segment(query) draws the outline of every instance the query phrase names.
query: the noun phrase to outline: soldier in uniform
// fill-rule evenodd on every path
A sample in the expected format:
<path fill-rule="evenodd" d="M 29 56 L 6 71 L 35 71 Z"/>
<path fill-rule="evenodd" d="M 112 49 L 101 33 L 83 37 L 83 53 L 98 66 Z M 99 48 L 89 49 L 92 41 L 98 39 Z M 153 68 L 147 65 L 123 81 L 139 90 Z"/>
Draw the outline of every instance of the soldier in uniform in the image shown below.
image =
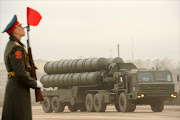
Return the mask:
<path fill-rule="evenodd" d="M 4 60 L 8 74 L 8 79 L 5 92 L 4 104 L 3 105 L 2 120 L 32 120 L 32 112 L 31 103 L 30 92 L 30 88 L 41 88 L 42 86 L 41 82 L 34 80 L 30 75 L 29 71 L 30 67 L 29 63 L 29 59 L 26 52 L 25 47 L 21 42 L 21 37 L 25 36 L 25 32 L 23 27 L 21 25 L 17 20 L 17 16 L 15 14 L 13 18 L 2 33 L 6 32 L 10 35 L 9 40 L 6 46 L 4 54 Z"/>

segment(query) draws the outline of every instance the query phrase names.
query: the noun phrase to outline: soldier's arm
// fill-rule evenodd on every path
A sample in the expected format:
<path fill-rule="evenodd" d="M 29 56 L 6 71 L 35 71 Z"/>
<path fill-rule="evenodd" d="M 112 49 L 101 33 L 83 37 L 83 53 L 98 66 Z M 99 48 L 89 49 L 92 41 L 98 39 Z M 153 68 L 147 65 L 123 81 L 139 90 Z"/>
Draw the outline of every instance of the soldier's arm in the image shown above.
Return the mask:
<path fill-rule="evenodd" d="M 23 52 L 23 48 L 20 46 L 14 46 L 11 51 L 9 55 L 10 60 L 13 68 L 13 70 L 15 73 L 15 77 L 17 78 L 18 82 L 22 84 L 27 87 L 32 88 L 36 88 L 37 86 L 37 84 L 35 80 L 29 75 L 27 73 L 25 69 L 25 64 L 24 57 L 25 57 Z"/>

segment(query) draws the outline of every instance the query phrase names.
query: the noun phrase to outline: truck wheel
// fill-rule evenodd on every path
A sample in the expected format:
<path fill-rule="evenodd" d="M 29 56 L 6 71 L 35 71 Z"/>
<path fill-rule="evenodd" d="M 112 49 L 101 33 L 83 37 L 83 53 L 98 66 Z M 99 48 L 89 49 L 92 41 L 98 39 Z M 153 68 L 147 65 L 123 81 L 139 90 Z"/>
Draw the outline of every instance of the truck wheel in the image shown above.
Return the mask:
<path fill-rule="evenodd" d="M 117 104 L 116 102 L 115 107 L 117 111 L 117 112 L 121 112 L 119 106 L 118 102 Z"/>
<path fill-rule="evenodd" d="M 162 112 L 164 108 L 164 101 L 160 100 L 159 101 L 155 101 L 157 102 L 151 104 L 151 108 L 153 112 Z"/>
<path fill-rule="evenodd" d="M 52 98 L 48 97 L 44 97 L 44 101 L 42 101 L 42 106 L 43 110 L 45 113 L 49 113 L 53 111 L 52 108 Z"/>
<path fill-rule="evenodd" d="M 96 112 L 105 112 L 106 108 L 106 105 L 103 103 L 102 102 L 99 94 L 97 94 L 99 93 L 95 94 L 94 99 L 94 108 Z"/>
<path fill-rule="evenodd" d="M 129 100 L 127 98 L 125 94 L 126 93 L 121 93 L 119 96 L 119 105 L 120 111 L 125 112 L 129 112 L 130 110 L 131 104 Z"/>
<path fill-rule="evenodd" d="M 73 106 L 70 104 L 68 104 L 68 109 L 72 112 L 77 112 L 78 110 L 78 106 L 77 105 L 73 105 Z"/>
<path fill-rule="evenodd" d="M 63 112 L 65 107 L 65 105 L 60 102 L 58 97 L 54 97 L 52 100 L 52 108 L 54 112 Z"/>
<path fill-rule="evenodd" d="M 131 103 L 131 107 L 130 107 L 128 112 L 134 112 L 136 108 L 136 105 L 132 104 Z"/>
<path fill-rule="evenodd" d="M 86 108 L 88 113 L 89 112 L 94 112 L 95 111 L 94 108 L 94 94 L 90 93 L 88 94 L 87 94 L 85 102 Z"/>

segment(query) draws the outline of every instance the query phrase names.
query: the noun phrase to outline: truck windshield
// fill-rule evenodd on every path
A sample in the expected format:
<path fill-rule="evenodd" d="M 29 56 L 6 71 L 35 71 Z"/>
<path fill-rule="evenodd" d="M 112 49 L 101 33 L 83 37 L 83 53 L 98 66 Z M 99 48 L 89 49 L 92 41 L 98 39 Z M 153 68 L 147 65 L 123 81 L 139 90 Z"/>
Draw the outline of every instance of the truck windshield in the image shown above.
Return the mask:
<path fill-rule="evenodd" d="M 155 76 L 157 81 L 173 81 L 171 80 L 171 76 L 170 72 L 166 71 L 157 71 L 159 72 L 155 72 Z"/>
<path fill-rule="evenodd" d="M 152 73 L 150 72 L 139 72 L 138 74 L 138 78 L 139 82 L 150 82 L 154 81 L 154 78 Z"/>

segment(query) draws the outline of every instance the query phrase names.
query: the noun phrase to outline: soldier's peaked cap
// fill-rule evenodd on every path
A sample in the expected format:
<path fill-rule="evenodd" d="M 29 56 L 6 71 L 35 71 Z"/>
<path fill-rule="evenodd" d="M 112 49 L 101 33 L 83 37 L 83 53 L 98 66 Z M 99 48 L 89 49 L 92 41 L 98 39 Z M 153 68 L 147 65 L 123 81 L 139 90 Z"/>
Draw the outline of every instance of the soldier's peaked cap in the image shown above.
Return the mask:
<path fill-rule="evenodd" d="M 21 25 L 17 20 L 17 16 L 15 14 L 14 16 L 10 22 L 6 27 L 2 33 L 7 32 L 9 34 L 17 27 L 20 25 Z"/>

